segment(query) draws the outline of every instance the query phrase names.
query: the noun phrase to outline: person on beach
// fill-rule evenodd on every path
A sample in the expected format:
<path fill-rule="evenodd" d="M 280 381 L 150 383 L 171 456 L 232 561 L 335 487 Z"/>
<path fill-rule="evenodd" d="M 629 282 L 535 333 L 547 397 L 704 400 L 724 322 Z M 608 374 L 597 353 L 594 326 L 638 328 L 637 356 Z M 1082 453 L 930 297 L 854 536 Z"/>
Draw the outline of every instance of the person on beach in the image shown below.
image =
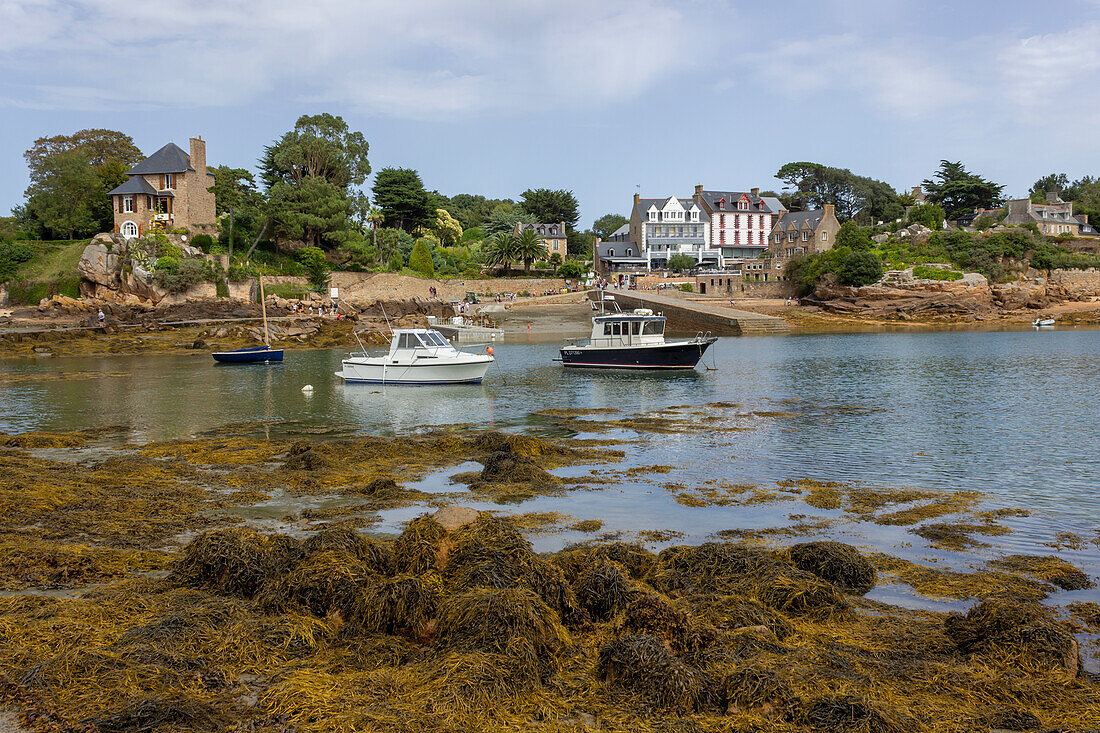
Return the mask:
<path fill-rule="evenodd" d="M 101 307 L 98 311 L 97 318 L 100 325 L 103 325 L 105 322 L 105 314 Z"/>

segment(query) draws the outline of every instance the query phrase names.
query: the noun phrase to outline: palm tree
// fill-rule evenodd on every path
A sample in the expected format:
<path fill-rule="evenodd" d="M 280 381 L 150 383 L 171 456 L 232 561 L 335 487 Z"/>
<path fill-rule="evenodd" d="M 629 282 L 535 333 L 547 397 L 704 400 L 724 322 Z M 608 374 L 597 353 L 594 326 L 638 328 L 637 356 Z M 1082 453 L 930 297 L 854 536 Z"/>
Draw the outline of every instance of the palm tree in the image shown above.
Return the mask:
<path fill-rule="evenodd" d="M 377 230 L 378 226 L 384 223 L 384 216 L 382 210 L 376 206 L 371 205 L 367 212 L 367 220 L 370 222 L 372 231 L 372 245 L 377 247 Z"/>
<path fill-rule="evenodd" d="M 499 232 L 486 241 L 484 248 L 485 261 L 489 266 L 501 265 L 507 272 L 512 261 L 517 258 L 516 247 L 516 239 L 509 232 Z"/>
<path fill-rule="evenodd" d="M 530 265 L 532 261 L 545 257 L 548 251 L 546 246 L 539 237 L 537 232 L 532 228 L 524 228 L 516 240 L 515 251 L 515 258 L 523 260 L 525 273 L 529 270 Z"/>

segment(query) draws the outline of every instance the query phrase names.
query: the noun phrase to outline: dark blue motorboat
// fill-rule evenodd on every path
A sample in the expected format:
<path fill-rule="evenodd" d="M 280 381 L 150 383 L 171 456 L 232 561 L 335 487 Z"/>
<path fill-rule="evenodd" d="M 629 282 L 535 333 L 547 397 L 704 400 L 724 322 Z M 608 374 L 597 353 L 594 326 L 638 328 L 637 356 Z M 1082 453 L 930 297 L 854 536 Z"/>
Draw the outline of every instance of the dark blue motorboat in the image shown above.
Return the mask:
<path fill-rule="evenodd" d="M 217 352 L 212 354 L 214 360 L 223 363 L 251 363 L 274 362 L 283 362 L 283 349 L 272 349 L 267 345 L 247 348 L 226 352 Z"/>
<path fill-rule="evenodd" d="M 560 360 L 565 367 L 646 370 L 669 370 L 694 369 L 704 353 L 717 339 L 709 334 L 698 334 L 694 339 L 666 340 L 664 336 L 666 318 L 647 309 L 636 309 L 631 313 L 621 313 L 612 296 L 601 296 L 598 307 L 600 314 L 593 317 L 593 331 L 586 344 L 573 339 L 560 350 Z M 613 312 L 608 313 L 608 306 L 613 306 Z"/>

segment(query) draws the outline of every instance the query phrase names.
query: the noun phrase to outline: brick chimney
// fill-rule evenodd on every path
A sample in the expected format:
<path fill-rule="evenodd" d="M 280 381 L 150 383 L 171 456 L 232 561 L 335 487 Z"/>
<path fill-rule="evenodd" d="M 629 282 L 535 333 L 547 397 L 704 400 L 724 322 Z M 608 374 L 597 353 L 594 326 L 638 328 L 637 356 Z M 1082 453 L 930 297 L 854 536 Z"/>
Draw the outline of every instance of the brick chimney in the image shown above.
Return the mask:
<path fill-rule="evenodd" d="M 1083 224 L 1088 224 L 1088 214 L 1076 214 L 1075 217 Z"/>
<path fill-rule="evenodd" d="M 750 189 L 751 195 L 755 197 L 759 197 L 760 190 L 759 187 L 755 187 Z"/>
<path fill-rule="evenodd" d="M 1060 201 L 1060 196 L 1058 191 L 1047 191 L 1045 194 L 1045 199 L 1047 203 L 1055 203 Z"/>
<path fill-rule="evenodd" d="M 827 218 L 831 216 L 835 216 L 835 208 L 833 204 L 825 204 L 824 209 L 824 218 Z"/>
<path fill-rule="evenodd" d="M 695 185 L 695 194 L 697 195 L 701 195 L 703 190 L 703 186 L 702 184 L 699 184 Z"/>
<path fill-rule="evenodd" d="M 200 137 L 192 137 L 189 141 L 191 166 L 197 172 L 201 174 L 205 173 L 206 165 L 206 152 L 205 141 Z"/>
<path fill-rule="evenodd" d="M 640 194 L 635 192 L 634 197 L 634 204 L 637 205 L 640 201 Z"/>

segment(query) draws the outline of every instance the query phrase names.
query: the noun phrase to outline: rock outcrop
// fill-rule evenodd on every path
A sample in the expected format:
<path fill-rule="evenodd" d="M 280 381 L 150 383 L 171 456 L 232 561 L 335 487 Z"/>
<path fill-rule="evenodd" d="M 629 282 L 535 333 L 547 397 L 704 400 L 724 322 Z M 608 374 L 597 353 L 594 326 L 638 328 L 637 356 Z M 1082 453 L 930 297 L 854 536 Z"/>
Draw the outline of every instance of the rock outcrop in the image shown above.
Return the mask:
<path fill-rule="evenodd" d="M 78 264 L 78 273 L 83 280 L 94 285 L 100 285 L 108 289 L 116 290 L 120 288 L 122 262 L 121 255 L 125 250 L 125 240 L 118 235 L 98 234 L 85 249 Z"/>
<path fill-rule="evenodd" d="M 992 290 L 984 277 L 978 275 L 957 281 L 918 281 L 890 284 L 879 283 L 858 288 L 840 285 L 833 281 L 821 284 L 811 297 L 802 300 L 806 303 L 819 306 L 824 310 L 876 318 L 900 318 L 946 316 L 980 317 L 992 313 L 995 309 Z"/>

